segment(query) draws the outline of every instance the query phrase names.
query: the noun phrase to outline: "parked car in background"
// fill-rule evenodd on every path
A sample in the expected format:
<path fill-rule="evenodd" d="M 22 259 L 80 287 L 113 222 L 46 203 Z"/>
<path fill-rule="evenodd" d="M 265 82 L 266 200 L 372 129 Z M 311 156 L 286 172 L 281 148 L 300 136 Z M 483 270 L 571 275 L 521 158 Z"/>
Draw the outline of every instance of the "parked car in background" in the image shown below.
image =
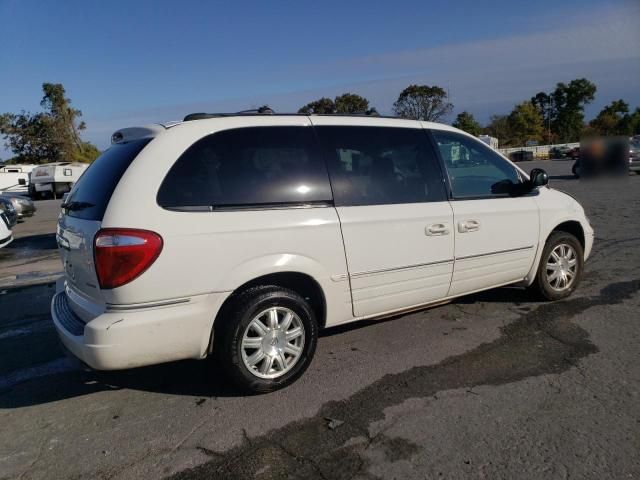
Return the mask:
<path fill-rule="evenodd" d="M 573 160 L 578 160 L 580 156 L 580 147 L 574 147 L 567 152 L 567 156 Z"/>
<path fill-rule="evenodd" d="M 449 125 L 379 117 L 315 115 L 196 115 L 171 126 L 158 125 L 118 130 L 112 137 L 112 145 L 90 166 L 63 203 L 56 234 L 65 274 L 50 305 L 54 324 L 65 347 L 94 369 L 122 369 L 176 360 L 213 356 L 236 384 L 249 391 L 264 392 L 284 387 L 297 379 L 310 364 L 321 328 L 372 318 L 387 317 L 510 283 L 530 288 L 547 301 L 568 297 L 578 286 L 593 243 L 593 231 L 580 204 L 570 196 L 548 187 L 548 174 L 536 168 L 529 175 L 478 139 Z"/>
<path fill-rule="evenodd" d="M 511 152 L 509 155 L 510 160 L 514 162 L 527 161 L 533 161 L 534 157 L 534 156 L 533 152 L 525 150 L 518 150 L 520 151 Z"/>
<path fill-rule="evenodd" d="M 552 159 L 562 159 L 567 158 L 569 153 L 571 149 L 569 147 L 565 146 L 560 146 L 558 147 L 552 147 L 549 151 L 549 158 Z"/>
<path fill-rule="evenodd" d="M 9 244 L 13 239 L 11 230 L 9 226 L 9 222 L 4 212 L 0 209 L 0 248 L 2 248 Z"/>
<path fill-rule="evenodd" d="M 35 213 L 36 209 L 34 202 L 27 196 L 10 193 L 3 193 L 0 197 L 9 200 L 12 204 L 16 211 L 19 221 L 27 217 L 31 217 Z"/>
<path fill-rule="evenodd" d="M 18 219 L 18 215 L 14 206 L 10 199 L 0 196 L 0 210 L 5 216 L 7 220 L 9 228 L 11 228 L 17 224 Z"/>
<path fill-rule="evenodd" d="M 629 170 L 640 174 L 640 136 L 630 137 L 630 141 L 629 143 L 630 147 L 629 156 Z"/>
<path fill-rule="evenodd" d="M 59 162 L 40 165 L 33 169 L 31 176 L 30 195 L 34 198 L 58 198 L 70 191 L 73 185 L 85 171 L 88 165 L 81 163 Z"/>

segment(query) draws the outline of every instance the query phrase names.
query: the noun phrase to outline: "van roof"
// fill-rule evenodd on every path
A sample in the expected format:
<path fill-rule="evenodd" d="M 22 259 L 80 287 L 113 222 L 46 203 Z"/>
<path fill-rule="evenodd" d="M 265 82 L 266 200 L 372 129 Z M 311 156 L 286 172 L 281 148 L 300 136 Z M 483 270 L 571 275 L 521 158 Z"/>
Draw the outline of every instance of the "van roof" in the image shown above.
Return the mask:
<path fill-rule="evenodd" d="M 439 123 L 406 119 L 394 116 L 387 116 L 375 114 L 319 114 L 285 113 L 261 112 L 250 110 L 246 111 L 229 113 L 193 113 L 186 115 L 182 121 L 174 121 L 152 124 L 136 127 L 131 127 L 120 129 L 113 133 L 111 140 L 111 144 L 117 144 L 126 143 L 130 141 L 156 137 L 161 133 L 176 126 L 199 121 L 229 118 L 248 117 L 314 117 L 355 119 L 376 121 L 377 120 L 385 120 L 403 122 L 421 122 L 429 128 L 434 128 L 448 130 L 458 130 L 448 125 Z"/>

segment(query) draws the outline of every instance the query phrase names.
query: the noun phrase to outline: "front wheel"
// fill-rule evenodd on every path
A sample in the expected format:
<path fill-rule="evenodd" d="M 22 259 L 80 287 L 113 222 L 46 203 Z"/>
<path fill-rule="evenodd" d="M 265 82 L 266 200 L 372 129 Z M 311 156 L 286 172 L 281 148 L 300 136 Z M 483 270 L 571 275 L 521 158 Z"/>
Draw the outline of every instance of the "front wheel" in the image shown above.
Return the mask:
<path fill-rule="evenodd" d="M 535 280 L 532 286 L 541 296 L 548 300 L 557 300 L 568 297 L 575 290 L 579 284 L 583 273 L 584 263 L 583 247 L 576 237 L 566 232 L 557 231 L 552 233 L 549 237 L 543 250 Z"/>
<path fill-rule="evenodd" d="M 313 358 L 317 342 L 318 328 L 314 313 L 308 302 L 294 291 L 276 286 L 260 286 L 246 291 L 238 295 L 225 310 L 222 315 L 220 328 L 216 328 L 215 346 L 218 350 L 217 356 L 231 380 L 243 390 L 260 393 L 268 392 L 282 388 L 292 383 L 304 373 Z"/>

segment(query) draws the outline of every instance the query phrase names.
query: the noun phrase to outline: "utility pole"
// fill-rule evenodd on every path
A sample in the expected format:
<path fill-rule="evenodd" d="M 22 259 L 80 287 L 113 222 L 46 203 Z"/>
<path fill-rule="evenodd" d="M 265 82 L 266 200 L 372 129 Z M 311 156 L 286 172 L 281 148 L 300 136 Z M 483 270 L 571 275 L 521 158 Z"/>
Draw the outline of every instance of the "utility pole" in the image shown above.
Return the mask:
<path fill-rule="evenodd" d="M 547 107 L 548 126 L 548 144 L 551 145 L 551 97 L 549 95 L 548 109 Z"/>

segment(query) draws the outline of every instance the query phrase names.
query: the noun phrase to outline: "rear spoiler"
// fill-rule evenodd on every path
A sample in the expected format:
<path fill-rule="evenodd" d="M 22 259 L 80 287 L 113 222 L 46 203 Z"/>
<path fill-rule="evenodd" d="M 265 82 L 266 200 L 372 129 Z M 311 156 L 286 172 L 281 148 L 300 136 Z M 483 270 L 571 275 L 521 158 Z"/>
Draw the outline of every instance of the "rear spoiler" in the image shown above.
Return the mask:
<path fill-rule="evenodd" d="M 152 124 L 139 127 L 131 127 L 118 130 L 111 135 L 111 144 L 117 144 L 124 143 L 135 140 L 146 138 L 153 138 L 155 137 L 167 128 L 158 124 Z"/>

